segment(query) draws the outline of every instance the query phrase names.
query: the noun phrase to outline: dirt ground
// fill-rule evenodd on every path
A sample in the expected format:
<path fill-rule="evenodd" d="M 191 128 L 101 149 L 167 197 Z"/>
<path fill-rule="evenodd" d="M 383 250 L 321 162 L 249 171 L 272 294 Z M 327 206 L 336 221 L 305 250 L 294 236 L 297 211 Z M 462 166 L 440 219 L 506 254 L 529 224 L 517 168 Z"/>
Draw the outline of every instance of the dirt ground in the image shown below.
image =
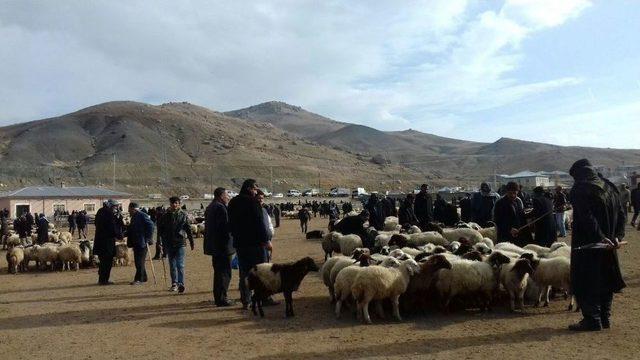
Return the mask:
<path fill-rule="evenodd" d="M 628 245 L 619 252 L 628 286 L 623 294 L 615 296 L 612 329 L 596 333 L 570 333 L 566 326 L 578 320 L 580 315 L 565 311 L 566 301 L 558 299 L 548 308 L 527 308 L 523 314 L 511 314 L 499 306 L 491 313 L 460 311 L 447 315 L 436 312 L 423 315 L 406 315 L 401 323 L 373 318 L 374 325 L 362 325 L 347 314 L 337 321 L 333 315 L 327 292 L 320 278 L 314 273 L 305 278 L 299 292 L 294 295 L 295 318 L 284 319 L 284 305 L 265 308 L 266 318 L 260 319 L 237 307 L 217 308 L 210 304 L 212 275 L 210 258 L 202 254 L 202 239 L 198 239 L 196 250 L 188 253 L 186 269 L 186 294 L 168 293 L 163 281 L 161 261 L 154 261 L 159 285 L 129 286 L 134 273 L 134 266 L 113 268 L 112 279 L 117 285 L 104 287 L 97 286 L 97 269 L 82 269 L 77 272 L 33 272 L 15 275 L 7 275 L 4 251 L 0 260 L 0 349 L 3 359 L 44 359 L 213 358 L 292 359 L 315 358 L 443 358 L 562 359 L 637 359 L 640 348 L 640 235 L 628 227 Z M 320 261 L 322 254 L 319 242 L 304 240 L 295 220 L 284 220 L 274 240 L 274 261 L 292 260 L 309 255 Z M 237 271 L 234 271 L 230 296 L 237 300 Z M 326 220 L 314 219 L 309 230 L 326 228 Z"/>

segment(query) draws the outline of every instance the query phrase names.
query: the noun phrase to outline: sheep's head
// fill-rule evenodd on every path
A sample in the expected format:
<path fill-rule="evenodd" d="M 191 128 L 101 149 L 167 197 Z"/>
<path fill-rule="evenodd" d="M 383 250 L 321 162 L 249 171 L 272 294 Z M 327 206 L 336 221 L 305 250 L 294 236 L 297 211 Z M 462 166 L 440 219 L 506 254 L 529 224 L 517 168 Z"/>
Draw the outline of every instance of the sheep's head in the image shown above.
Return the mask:
<path fill-rule="evenodd" d="M 479 251 L 475 250 L 474 250 L 463 255 L 462 258 L 464 259 L 476 261 L 482 261 L 482 255 Z"/>
<path fill-rule="evenodd" d="M 461 245 L 461 243 L 457 241 L 454 241 L 450 243 L 448 247 L 451 252 L 455 253 Z"/>
<path fill-rule="evenodd" d="M 391 257 L 387 257 L 389 258 L 385 258 L 379 265 L 384 267 L 391 268 L 398 268 L 401 264 L 399 260 L 395 258 Z"/>
<path fill-rule="evenodd" d="M 302 265 L 307 272 L 310 271 L 319 271 L 319 268 L 315 262 L 311 257 L 306 257 L 302 259 L 297 262 Z"/>
<path fill-rule="evenodd" d="M 360 259 L 363 255 L 370 255 L 370 250 L 367 248 L 357 248 L 353 250 L 352 254 L 352 258 L 356 260 Z"/>
<path fill-rule="evenodd" d="M 458 248 L 454 253 L 456 255 L 462 255 L 468 252 L 473 250 L 473 247 L 468 243 L 470 242 L 461 242 L 461 244 Z"/>
<path fill-rule="evenodd" d="M 401 247 L 405 247 L 407 244 L 407 240 L 405 236 L 398 234 L 393 234 L 390 239 L 388 245 L 391 246 L 395 245 Z"/>
<path fill-rule="evenodd" d="M 385 255 L 389 255 L 391 250 L 390 251 L 390 247 L 387 245 L 388 246 L 383 246 L 380 251 L 380 254 Z"/>
<path fill-rule="evenodd" d="M 411 259 L 404 260 L 401 264 L 401 266 L 405 267 L 409 275 L 412 276 L 420 272 L 420 267 L 416 261 L 410 258 Z"/>
<path fill-rule="evenodd" d="M 510 262 L 511 260 L 509 257 L 500 252 L 494 252 L 490 255 L 489 260 L 489 264 L 494 267 L 498 267 L 502 265 L 502 264 L 506 264 Z"/>
<path fill-rule="evenodd" d="M 475 250 L 482 254 L 487 255 L 492 253 L 492 249 L 487 245 L 484 243 L 478 243 L 473 246 L 473 247 Z"/>
<path fill-rule="evenodd" d="M 516 262 L 511 270 L 511 271 L 516 273 L 518 276 L 518 278 L 522 278 L 526 274 L 532 274 L 534 271 L 529 260 L 525 259 L 520 259 L 516 261 Z"/>
<path fill-rule="evenodd" d="M 433 255 L 427 258 L 427 260 L 421 264 L 422 271 L 431 272 L 431 273 L 437 271 L 441 269 L 451 269 L 451 264 L 444 255 L 438 254 L 440 255 Z"/>
<path fill-rule="evenodd" d="M 435 247 L 433 251 L 434 254 L 440 254 L 445 253 L 448 251 L 442 246 L 439 245 Z"/>
<path fill-rule="evenodd" d="M 390 251 L 388 255 L 394 258 L 399 259 L 405 255 L 407 255 L 400 249 L 395 249 L 391 251 Z"/>
<path fill-rule="evenodd" d="M 444 225 L 442 224 L 433 222 L 428 222 L 423 230 L 426 231 L 435 231 L 441 234 L 442 236 L 444 233 L 443 229 Z"/>
<path fill-rule="evenodd" d="M 538 265 L 539 265 L 539 261 L 533 253 L 524 253 L 520 255 L 521 260 L 522 259 L 525 259 L 529 261 L 530 264 L 533 271 L 535 271 Z"/>

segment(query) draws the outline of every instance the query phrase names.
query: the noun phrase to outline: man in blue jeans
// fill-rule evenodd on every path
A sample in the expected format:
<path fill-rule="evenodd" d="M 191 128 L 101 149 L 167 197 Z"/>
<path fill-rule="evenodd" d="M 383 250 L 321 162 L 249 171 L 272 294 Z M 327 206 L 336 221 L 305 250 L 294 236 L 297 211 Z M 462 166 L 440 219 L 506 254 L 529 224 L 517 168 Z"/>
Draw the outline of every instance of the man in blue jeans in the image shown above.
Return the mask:
<path fill-rule="evenodd" d="M 169 199 L 170 207 L 160 220 L 158 226 L 158 231 L 160 232 L 163 243 L 163 253 L 166 252 L 169 262 L 172 285 L 169 290 L 175 292 L 184 293 L 185 289 L 184 274 L 184 262 L 186 242 L 187 237 L 192 251 L 194 248 L 194 242 L 186 212 L 181 209 L 181 203 L 180 198 L 174 196 Z"/>
<path fill-rule="evenodd" d="M 148 250 L 148 245 L 153 244 L 152 238 L 153 236 L 154 225 L 149 216 L 140 210 L 138 204 L 132 201 L 129 205 L 128 210 L 131 217 L 131 221 L 127 231 L 127 242 L 128 246 L 133 248 L 134 260 L 136 271 L 134 279 L 130 284 L 133 285 L 140 285 L 147 281 L 147 275 L 145 267 L 145 260 Z"/>
<path fill-rule="evenodd" d="M 558 186 L 556 189 L 553 200 L 554 214 L 556 224 L 556 228 L 559 233 L 559 237 L 566 237 L 565 216 L 565 212 L 567 205 L 567 199 L 563 191 L 562 187 Z"/>

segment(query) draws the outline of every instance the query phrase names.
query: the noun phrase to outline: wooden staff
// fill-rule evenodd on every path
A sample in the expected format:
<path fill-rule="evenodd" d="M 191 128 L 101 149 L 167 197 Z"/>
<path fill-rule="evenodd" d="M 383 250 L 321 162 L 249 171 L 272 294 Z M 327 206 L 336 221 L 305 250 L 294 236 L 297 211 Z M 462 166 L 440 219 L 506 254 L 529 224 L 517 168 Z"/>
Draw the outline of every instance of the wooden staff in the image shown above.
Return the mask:
<path fill-rule="evenodd" d="M 517 229 L 515 229 L 519 232 L 524 229 L 534 224 L 538 221 L 550 214 L 554 212 L 552 211 L 550 211 L 546 213 L 537 218 L 523 226 Z"/>
<path fill-rule="evenodd" d="M 154 281 L 154 285 L 157 285 L 157 282 L 156 275 L 154 267 L 152 257 L 151 259 L 149 245 L 148 243 L 146 244 L 148 252 L 147 250 L 149 260 L 151 264 L 151 267 Z"/>

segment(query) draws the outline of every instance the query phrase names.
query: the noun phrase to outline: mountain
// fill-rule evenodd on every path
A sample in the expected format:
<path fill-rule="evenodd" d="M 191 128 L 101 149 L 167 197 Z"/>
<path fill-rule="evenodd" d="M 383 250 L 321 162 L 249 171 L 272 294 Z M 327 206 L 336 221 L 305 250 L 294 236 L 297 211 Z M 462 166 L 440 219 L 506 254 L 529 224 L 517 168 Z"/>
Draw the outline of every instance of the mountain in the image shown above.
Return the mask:
<path fill-rule="evenodd" d="M 283 130 L 301 137 L 311 137 L 318 136 L 327 132 L 334 131 L 348 125 L 307 111 L 300 107 L 287 104 L 283 102 L 271 101 L 246 108 L 225 113 L 225 115 L 249 120 L 253 120 L 270 123 Z"/>
<path fill-rule="evenodd" d="M 0 128 L 0 160 L 3 170 L 0 174 L 0 181 L 6 188 L 37 184 L 58 184 L 63 181 L 69 185 L 111 185 L 115 162 L 116 188 L 139 194 L 169 191 L 184 191 L 199 195 L 204 191 L 210 192 L 213 186 L 225 186 L 237 189 L 242 180 L 249 177 L 256 178 L 266 188 L 273 184 L 278 192 L 294 187 L 322 186 L 328 188 L 333 186 L 378 185 L 383 182 L 402 178 L 400 174 L 417 176 L 398 165 L 382 167 L 371 163 L 369 159 L 321 145 L 300 138 L 268 124 L 236 118 L 187 103 L 170 103 L 157 106 L 135 102 L 121 101 L 96 105 L 67 115 L 9 126 Z"/>
<path fill-rule="evenodd" d="M 361 125 L 339 122 L 281 102 L 270 102 L 230 112 L 222 113 L 184 102 L 155 105 L 126 101 L 117 101 L 92 106 L 66 115 L 8 126 L 0 128 L 0 188 L 15 188 L 28 185 L 53 185 L 64 182 L 68 185 L 112 185 L 115 170 L 115 189 L 142 195 L 152 193 L 201 195 L 219 185 L 236 189 L 245 178 L 254 177 L 261 185 L 281 193 L 292 188 L 318 187 L 326 189 L 336 186 L 354 187 L 361 186 L 377 190 L 411 189 L 426 181 L 436 186 L 453 185 L 475 186 L 495 173 L 513 173 L 523 170 L 566 170 L 576 160 L 587 156 L 594 164 L 610 167 L 640 163 L 640 150 L 625 150 L 559 146 L 505 138 L 492 143 L 471 142 L 428 134 L 413 130 L 388 132 Z"/>

